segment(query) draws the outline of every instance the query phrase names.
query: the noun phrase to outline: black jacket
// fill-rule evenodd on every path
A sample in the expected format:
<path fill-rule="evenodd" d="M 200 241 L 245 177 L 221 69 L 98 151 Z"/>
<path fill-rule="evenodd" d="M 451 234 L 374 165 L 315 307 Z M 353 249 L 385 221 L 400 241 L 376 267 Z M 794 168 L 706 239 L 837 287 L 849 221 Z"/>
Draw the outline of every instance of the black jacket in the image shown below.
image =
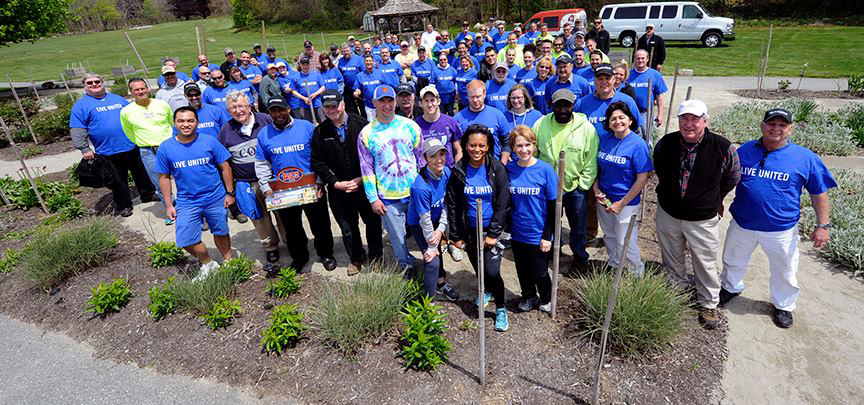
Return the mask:
<path fill-rule="evenodd" d="M 424 112 L 422 108 L 416 100 L 415 102 L 412 111 L 412 116 L 408 117 L 402 110 L 398 105 L 396 108 L 396 114 L 410 119 L 414 120 L 418 117 L 422 116 Z"/>
<path fill-rule="evenodd" d="M 599 32 L 593 29 L 588 31 L 586 35 L 586 39 L 594 39 L 597 44 L 597 48 L 603 52 L 603 53 L 608 55 L 611 45 L 611 41 L 609 33 L 606 29 L 601 29 Z"/>
<path fill-rule="evenodd" d="M 482 80 L 480 81 L 486 82 L 493 79 L 495 74 L 494 71 L 495 68 L 494 65 L 488 65 L 484 60 L 479 62 L 478 73 L 477 79 Z"/>
<path fill-rule="evenodd" d="M 467 241 L 469 229 L 468 206 L 464 193 L 466 181 L 466 160 L 464 159 L 455 163 L 451 170 L 451 175 L 447 185 L 447 193 L 445 198 L 447 207 L 449 238 L 453 241 Z M 504 225 L 509 217 L 510 201 L 509 176 L 504 165 L 490 154 L 486 158 L 485 162 L 488 181 L 493 190 L 493 214 L 489 225 L 486 229 L 488 236 L 498 238 L 504 229 Z"/>
<path fill-rule="evenodd" d="M 623 86 L 619 89 L 620 92 L 629 96 L 635 101 L 636 99 L 636 95 L 635 90 L 629 83 L 625 82 Z"/>
<path fill-rule="evenodd" d="M 638 39 L 637 50 L 646 50 L 651 58 L 653 48 L 653 56 L 649 62 L 649 67 L 656 69 L 657 65 L 661 65 L 665 62 L 666 56 L 666 51 L 665 42 L 661 36 L 655 34 L 651 36 L 650 41 L 644 34 Z"/>
<path fill-rule="evenodd" d="M 360 132 L 369 123 L 366 119 L 354 114 L 347 113 L 347 125 L 345 142 L 341 142 L 337 128 L 331 119 L 326 119 L 314 129 L 311 142 L 311 168 L 321 180 L 332 187 L 338 181 L 348 181 L 361 176 L 357 143 Z"/>

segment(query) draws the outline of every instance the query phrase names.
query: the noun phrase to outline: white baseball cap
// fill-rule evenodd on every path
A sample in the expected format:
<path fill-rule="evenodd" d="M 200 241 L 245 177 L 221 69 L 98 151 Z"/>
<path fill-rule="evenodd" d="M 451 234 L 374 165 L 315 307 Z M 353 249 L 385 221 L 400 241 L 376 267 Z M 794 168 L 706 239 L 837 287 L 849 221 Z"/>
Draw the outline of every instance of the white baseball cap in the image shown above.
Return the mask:
<path fill-rule="evenodd" d="M 700 116 L 708 117 L 708 110 L 706 104 L 700 100 L 692 99 L 691 100 L 687 100 L 681 103 L 677 115 L 680 116 L 686 114 L 691 114 L 696 116 Z"/>
<path fill-rule="evenodd" d="M 420 92 L 420 96 L 421 98 L 425 97 L 426 94 L 431 93 L 436 97 L 440 97 L 437 88 L 433 85 L 428 85 L 423 88 L 422 88 Z"/>

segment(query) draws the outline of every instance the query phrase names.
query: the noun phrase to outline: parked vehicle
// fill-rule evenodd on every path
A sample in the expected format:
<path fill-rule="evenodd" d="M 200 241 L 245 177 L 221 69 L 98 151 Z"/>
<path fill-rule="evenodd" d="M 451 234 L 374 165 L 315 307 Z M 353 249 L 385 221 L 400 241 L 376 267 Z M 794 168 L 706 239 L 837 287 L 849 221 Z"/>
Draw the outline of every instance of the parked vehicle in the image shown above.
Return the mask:
<path fill-rule="evenodd" d="M 644 33 L 646 24 L 653 23 L 655 27 L 655 32 L 667 41 L 701 41 L 703 46 L 711 48 L 719 46 L 724 40 L 734 40 L 735 36 L 734 25 L 734 20 L 730 18 L 712 16 L 705 8 L 697 2 L 680 2 L 671 2 L 615 4 L 607 5 L 601 8 L 600 13 L 605 28 L 613 39 L 617 38 L 621 46 L 626 47 L 634 46 L 638 37 Z"/>
<path fill-rule="evenodd" d="M 585 10 L 581 8 L 575 8 L 573 9 L 561 9 L 544 11 L 537 13 L 528 19 L 526 23 L 522 25 L 523 31 L 532 23 L 537 23 L 538 25 L 542 22 L 547 24 L 549 32 L 556 36 L 562 32 L 564 23 L 570 22 L 574 26 L 576 20 L 581 21 L 581 25 L 583 29 L 587 29 L 587 14 Z"/>

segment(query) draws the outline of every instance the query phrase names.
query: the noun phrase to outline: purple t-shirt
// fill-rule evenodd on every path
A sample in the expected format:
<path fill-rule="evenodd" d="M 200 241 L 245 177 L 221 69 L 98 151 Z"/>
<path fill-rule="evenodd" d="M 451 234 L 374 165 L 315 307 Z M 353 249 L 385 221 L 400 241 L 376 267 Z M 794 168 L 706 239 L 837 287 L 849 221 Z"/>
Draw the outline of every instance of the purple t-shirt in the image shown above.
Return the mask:
<path fill-rule="evenodd" d="M 462 136 L 462 131 L 458 122 L 452 117 L 442 113 L 437 121 L 433 123 L 426 121 L 422 115 L 416 118 L 415 121 L 421 129 L 422 141 L 431 138 L 438 138 L 444 144 L 446 152 L 446 161 L 445 165 L 452 168 L 454 161 L 452 143 L 460 140 Z M 421 159 L 421 164 L 425 165 L 425 155 Z"/>

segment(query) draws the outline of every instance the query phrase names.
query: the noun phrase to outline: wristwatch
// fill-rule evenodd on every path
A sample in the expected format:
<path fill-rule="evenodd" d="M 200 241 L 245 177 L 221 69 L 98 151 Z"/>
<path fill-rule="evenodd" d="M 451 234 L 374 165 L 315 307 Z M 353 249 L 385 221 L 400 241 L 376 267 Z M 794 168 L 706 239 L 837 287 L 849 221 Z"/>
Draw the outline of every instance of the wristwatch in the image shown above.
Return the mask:
<path fill-rule="evenodd" d="M 226 194 L 232 197 L 236 197 L 235 191 L 226 191 Z"/>
<path fill-rule="evenodd" d="M 826 230 L 831 228 L 831 224 L 829 223 L 825 224 L 816 224 L 815 227 L 818 228 L 822 228 L 826 229 Z"/>

